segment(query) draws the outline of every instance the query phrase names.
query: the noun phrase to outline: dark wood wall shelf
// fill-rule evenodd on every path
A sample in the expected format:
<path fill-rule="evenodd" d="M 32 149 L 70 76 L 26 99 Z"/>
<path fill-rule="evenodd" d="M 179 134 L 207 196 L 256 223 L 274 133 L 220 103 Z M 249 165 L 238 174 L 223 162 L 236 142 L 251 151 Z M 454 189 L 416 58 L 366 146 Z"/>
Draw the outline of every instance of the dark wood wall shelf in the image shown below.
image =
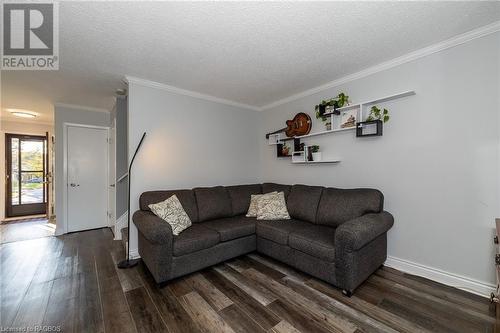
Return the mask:
<path fill-rule="evenodd" d="M 363 137 L 382 136 L 383 134 L 383 124 L 382 120 L 372 120 L 374 121 L 370 121 L 358 122 L 356 128 L 356 137 Z"/>

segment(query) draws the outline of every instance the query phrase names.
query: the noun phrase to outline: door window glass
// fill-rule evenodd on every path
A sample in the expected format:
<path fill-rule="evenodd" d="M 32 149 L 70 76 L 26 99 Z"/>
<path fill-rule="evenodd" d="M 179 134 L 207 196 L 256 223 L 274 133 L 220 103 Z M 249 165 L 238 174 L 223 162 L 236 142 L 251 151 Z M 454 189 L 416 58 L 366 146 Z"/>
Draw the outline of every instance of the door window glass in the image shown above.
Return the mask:
<path fill-rule="evenodd" d="M 11 142 L 11 176 L 10 174 L 11 180 L 11 201 L 12 205 L 19 205 L 19 172 L 18 168 L 19 164 L 19 153 L 18 155 L 19 147 L 19 138 L 13 138 Z"/>

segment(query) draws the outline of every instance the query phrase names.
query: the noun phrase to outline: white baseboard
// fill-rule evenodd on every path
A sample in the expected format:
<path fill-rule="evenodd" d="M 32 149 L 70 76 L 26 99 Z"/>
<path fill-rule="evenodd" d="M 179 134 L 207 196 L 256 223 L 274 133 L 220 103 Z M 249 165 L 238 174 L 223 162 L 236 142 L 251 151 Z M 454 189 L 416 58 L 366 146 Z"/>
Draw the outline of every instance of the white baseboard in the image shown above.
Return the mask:
<path fill-rule="evenodd" d="M 130 258 L 132 259 L 136 259 L 140 258 L 140 256 L 138 250 L 139 249 L 130 249 Z"/>
<path fill-rule="evenodd" d="M 385 265 L 392 268 L 411 274 L 423 277 L 449 286 L 455 287 L 462 290 L 473 293 L 477 295 L 489 298 L 490 294 L 496 290 L 496 286 L 493 284 L 473 279 L 468 277 L 462 276 L 431 267 L 409 261 L 404 259 L 388 256 Z"/>
<path fill-rule="evenodd" d="M 121 230 L 122 229 L 126 227 L 128 222 L 128 215 L 126 211 L 123 215 L 118 218 L 114 226 L 114 240 L 120 240 L 122 239 Z"/>

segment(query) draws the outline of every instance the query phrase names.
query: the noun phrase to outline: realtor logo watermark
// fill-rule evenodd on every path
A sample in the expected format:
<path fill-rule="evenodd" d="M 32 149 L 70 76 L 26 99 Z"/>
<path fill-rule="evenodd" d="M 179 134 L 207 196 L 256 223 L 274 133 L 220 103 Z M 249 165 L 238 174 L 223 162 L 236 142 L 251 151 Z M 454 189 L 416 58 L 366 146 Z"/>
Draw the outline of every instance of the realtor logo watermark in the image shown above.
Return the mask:
<path fill-rule="evenodd" d="M 2 17 L 3 21 L 2 26 L 3 31 L 2 34 L 3 39 L 1 57 L 1 70 L 59 70 L 59 38 L 58 3 L 54 2 L 17 2 L 4 2 L 2 6 Z"/>

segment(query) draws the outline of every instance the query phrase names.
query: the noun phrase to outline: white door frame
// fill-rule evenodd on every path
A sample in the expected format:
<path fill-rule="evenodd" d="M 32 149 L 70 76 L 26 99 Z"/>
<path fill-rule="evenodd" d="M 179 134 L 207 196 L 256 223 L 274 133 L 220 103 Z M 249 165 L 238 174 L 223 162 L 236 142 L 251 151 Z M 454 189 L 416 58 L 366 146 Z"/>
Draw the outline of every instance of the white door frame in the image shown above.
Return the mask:
<path fill-rule="evenodd" d="M 47 131 L 49 134 L 49 141 L 47 142 L 48 162 L 46 173 L 51 173 L 51 180 L 47 187 L 47 191 L 49 195 L 48 205 L 46 214 L 47 218 L 51 218 L 55 213 L 50 213 L 54 210 L 55 204 L 55 189 L 53 185 L 55 186 L 55 172 L 51 172 L 55 169 L 55 143 L 51 140 L 54 135 L 54 124 L 44 123 L 43 122 L 42 126 L 52 126 L 52 130 L 42 131 L 37 131 L 31 130 L 25 131 L 21 130 L 9 131 L 11 130 L 6 131 L 4 130 L 0 131 L 0 135 L 2 136 L 2 142 L 0 142 L 2 146 L 2 152 L 1 156 L 5 156 L 5 134 L 9 133 L 12 134 L 28 135 L 39 136 L 45 136 Z M 4 214 L 6 209 L 5 204 L 5 198 L 2 198 L 0 205 L 0 209 L 4 213 L 0 214 L 0 218 L 5 218 Z M 1 176 L 3 181 L 0 184 L 4 190 L 6 186 L 5 181 L 6 172 L 6 168 L 4 168 L 3 173 Z M 23 123 L 21 124 L 29 126 L 30 124 Z M 5 196 L 7 195 L 5 191 Z M 56 226 L 57 229 L 57 223 Z"/>
<path fill-rule="evenodd" d="M 107 138 L 109 142 L 109 132 L 110 128 L 107 126 L 98 126 L 82 124 L 72 123 L 63 123 L 63 174 L 64 184 L 63 199 L 64 225 L 64 229 L 62 233 L 67 233 L 69 229 L 68 222 L 68 128 L 71 127 L 89 128 L 96 129 L 102 129 L 106 130 Z M 106 174 L 107 184 L 107 188 L 109 188 L 109 145 L 110 144 L 106 143 L 107 159 L 106 163 L 107 167 Z M 109 212 L 109 195 L 107 195 L 107 209 Z M 106 225 L 108 225 L 108 221 L 106 221 Z"/>
<path fill-rule="evenodd" d="M 108 196 L 108 225 L 112 230 L 113 234 L 115 232 L 113 227 L 115 226 L 117 218 L 116 213 L 116 148 L 116 116 L 112 121 L 108 131 Z M 112 196 L 111 193 L 115 193 Z"/>

